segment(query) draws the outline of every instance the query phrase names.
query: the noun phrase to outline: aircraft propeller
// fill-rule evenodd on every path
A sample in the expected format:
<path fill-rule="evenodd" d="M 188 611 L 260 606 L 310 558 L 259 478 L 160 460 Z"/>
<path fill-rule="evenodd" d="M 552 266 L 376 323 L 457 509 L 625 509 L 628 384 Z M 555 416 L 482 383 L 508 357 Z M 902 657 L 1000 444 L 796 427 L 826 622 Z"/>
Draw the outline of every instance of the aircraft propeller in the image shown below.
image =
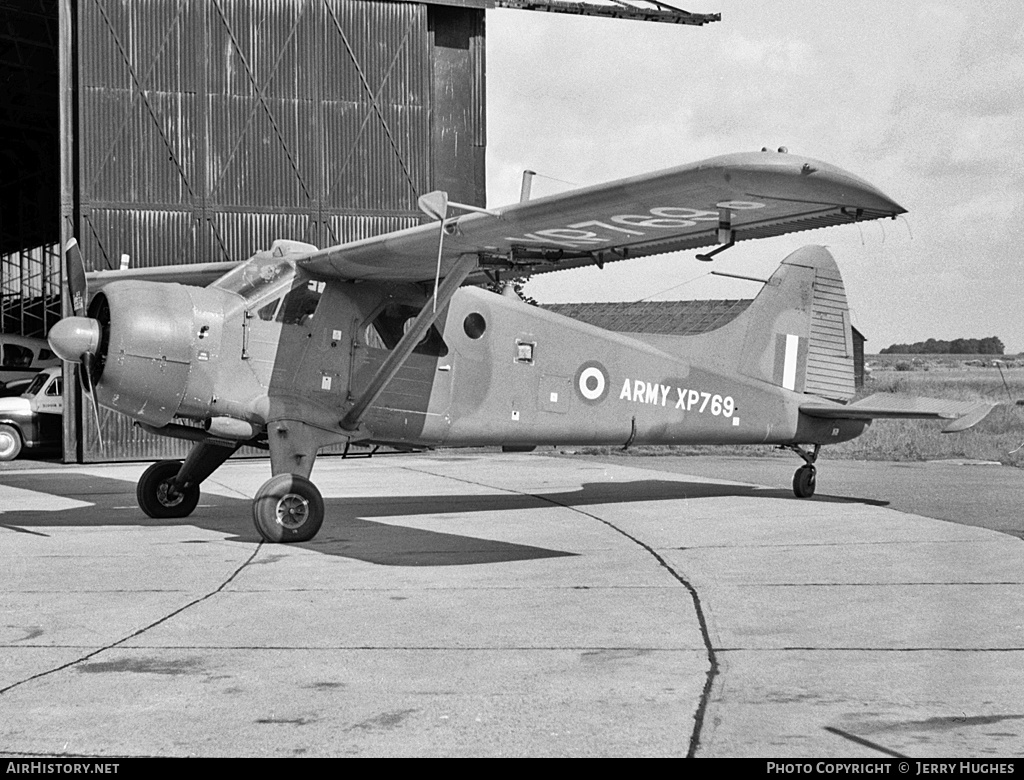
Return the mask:
<path fill-rule="evenodd" d="M 80 364 L 78 375 L 82 391 L 89 400 L 94 412 L 99 442 L 102 449 L 103 444 L 100 429 L 99 406 L 96 398 L 94 380 L 100 366 L 99 355 L 102 338 L 102 327 L 99 321 L 88 316 L 88 287 L 84 262 L 77 240 L 72 238 L 65 247 L 65 276 L 69 291 L 73 315 L 57 322 L 48 333 L 48 341 L 53 352 L 65 361 Z"/>

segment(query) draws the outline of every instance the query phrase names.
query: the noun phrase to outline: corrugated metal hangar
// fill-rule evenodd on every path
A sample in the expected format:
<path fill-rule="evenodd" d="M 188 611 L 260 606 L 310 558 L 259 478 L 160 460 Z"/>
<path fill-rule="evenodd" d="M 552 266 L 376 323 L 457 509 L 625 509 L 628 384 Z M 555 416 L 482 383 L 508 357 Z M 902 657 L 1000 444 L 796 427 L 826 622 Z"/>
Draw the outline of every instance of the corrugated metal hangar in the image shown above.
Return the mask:
<path fill-rule="evenodd" d="M 43 336 L 60 316 L 60 247 L 77 236 L 89 270 L 245 259 L 280 237 L 325 246 L 420 223 L 417 197 L 433 189 L 447 190 L 454 201 L 485 206 L 485 9 L 505 7 L 695 24 L 718 20 L 716 15 L 691 14 L 651 0 L 578 3 L 517 0 L 436 0 L 432 2 L 319 0 L 0 0 L 0 277 L 3 307 L 2 332 Z M 102 413 L 102 448 L 92 414 L 81 414 L 74 390 L 66 393 L 65 458 L 86 461 L 181 457 L 187 443 L 148 435 L 117 414 Z"/>

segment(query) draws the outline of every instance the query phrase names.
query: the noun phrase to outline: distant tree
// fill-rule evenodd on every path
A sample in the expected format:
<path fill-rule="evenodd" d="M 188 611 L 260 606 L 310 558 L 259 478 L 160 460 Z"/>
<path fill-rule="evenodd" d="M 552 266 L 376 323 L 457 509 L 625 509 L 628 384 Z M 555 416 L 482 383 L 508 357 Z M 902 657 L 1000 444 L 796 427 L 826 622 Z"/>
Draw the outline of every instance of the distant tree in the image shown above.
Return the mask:
<path fill-rule="evenodd" d="M 1004 354 L 1004 345 L 998 337 L 993 336 L 982 339 L 968 339 L 960 338 L 949 341 L 930 339 L 923 342 L 917 342 L 910 344 L 896 344 L 881 350 L 881 354 L 996 354 L 1000 355 Z"/>
<path fill-rule="evenodd" d="M 979 340 L 978 348 L 978 354 L 996 354 L 1000 355 L 1004 354 L 1004 345 L 998 337 L 992 336 Z"/>

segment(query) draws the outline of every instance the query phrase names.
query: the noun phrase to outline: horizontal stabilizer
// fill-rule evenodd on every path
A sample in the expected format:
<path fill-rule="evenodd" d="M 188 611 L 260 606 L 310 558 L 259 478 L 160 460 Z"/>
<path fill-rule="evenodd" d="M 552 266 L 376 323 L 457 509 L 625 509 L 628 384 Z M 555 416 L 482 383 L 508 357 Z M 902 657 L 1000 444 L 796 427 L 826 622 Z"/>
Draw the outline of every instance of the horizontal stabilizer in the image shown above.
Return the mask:
<path fill-rule="evenodd" d="M 828 404 L 817 402 L 801 404 L 799 412 L 811 417 L 826 419 L 845 419 L 862 420 L 885 419 L 940 419 L 953 421 L 943 429 L 944 433 L 959 432 L 971 428 L 983 419 L 995 405 L 987 403 L 947 400 L 881 393 L 873 395 L 849 405 Z"/>

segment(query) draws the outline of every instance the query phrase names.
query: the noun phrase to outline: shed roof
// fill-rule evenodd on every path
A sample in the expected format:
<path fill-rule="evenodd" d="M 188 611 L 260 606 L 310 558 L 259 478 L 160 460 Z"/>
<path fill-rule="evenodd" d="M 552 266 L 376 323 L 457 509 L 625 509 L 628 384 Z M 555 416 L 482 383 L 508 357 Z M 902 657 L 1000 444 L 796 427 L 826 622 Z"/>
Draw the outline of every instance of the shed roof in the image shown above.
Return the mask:
<path fill-rule="evenodd" d="M 707 332 L 722 327 L 744 311 L 752 303 L 751 299 L 727 300 L 649 301 L 639 302 L 567 303 L 542 305 L 545 309 L 607 330 L 619 332 L 679 335 L 694 335 Z"/>
<path fill-rule="evenodd" d="M 677 335 L 697 335 L 723 327 L 745 311 L 753 301 L 749 299 L 714 300 L 570 303 L 541 304 L 545 310 L 614 332 Z M 855 338 L 866 340 L 854 326 L 853 331 Z"/>

